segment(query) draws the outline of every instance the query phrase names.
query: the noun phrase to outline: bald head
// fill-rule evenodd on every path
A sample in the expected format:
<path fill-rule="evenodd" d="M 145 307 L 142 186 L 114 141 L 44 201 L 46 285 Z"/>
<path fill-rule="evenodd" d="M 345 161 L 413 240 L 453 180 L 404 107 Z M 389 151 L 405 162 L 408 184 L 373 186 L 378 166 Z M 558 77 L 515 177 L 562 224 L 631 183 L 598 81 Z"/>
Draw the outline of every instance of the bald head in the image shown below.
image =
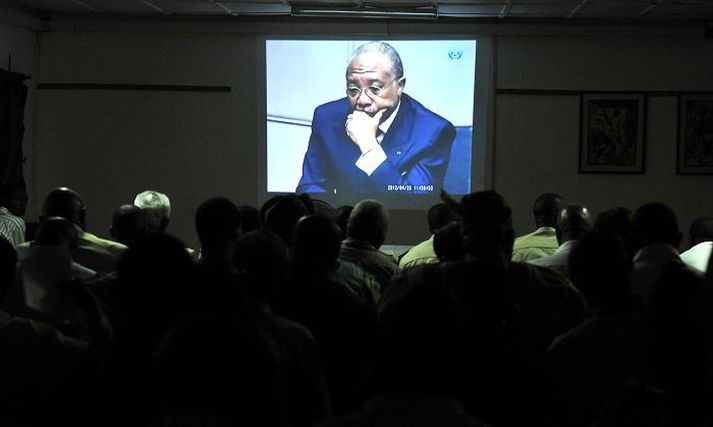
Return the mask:
<path fill-rule="evenodd" d="M 83 229 L 86 227 L 85 221 L 86 209 L 80 195 L 74 191 L 66 187 L 58 187 L 49 191 L 45 198 L 42 209 L 41 220 L 49 217 L 56 216 L 62 217 L 79 226 Z"/>
<path fill-rule="evenodd" d="M 572 240 L 577 240 L 587 232 L 593 229 L 589 212 L 586 207 L 576 204 L 570 204 L 560 211 L 557 221 L 559 231 L 559 238 L 560 244 Z"/>
<path fill-rule="evenodd" d="M 382 203 L 376 200 L 371 199 L 367 199 L 360 202 L 355 206 L 350 215 L 347 226 L 347 237 L 350 238 L 366 241 L 378 249 L 384 242 L 388 231 L 389 215 L 388 211 Z"/>

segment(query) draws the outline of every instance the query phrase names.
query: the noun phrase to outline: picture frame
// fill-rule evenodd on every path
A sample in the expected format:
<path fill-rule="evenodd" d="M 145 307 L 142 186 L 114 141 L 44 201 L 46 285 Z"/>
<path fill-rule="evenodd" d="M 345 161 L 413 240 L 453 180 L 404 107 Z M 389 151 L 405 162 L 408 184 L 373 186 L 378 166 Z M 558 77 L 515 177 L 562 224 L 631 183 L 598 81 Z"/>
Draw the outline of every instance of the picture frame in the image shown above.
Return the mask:
<path fill-rule="evenodd" d="M 679 97 L 677 164 L 677 174 L 713 174 L 713 93 L 681 93 Z"/>
<path fill-rule="evenodd" d="M 588 173 L 643 174 L 645 169 L 645 135 L 646 97 L 644 93 L 622 92 L 590 92 L 581 94 L 580 129 L 579 173 Z"/>

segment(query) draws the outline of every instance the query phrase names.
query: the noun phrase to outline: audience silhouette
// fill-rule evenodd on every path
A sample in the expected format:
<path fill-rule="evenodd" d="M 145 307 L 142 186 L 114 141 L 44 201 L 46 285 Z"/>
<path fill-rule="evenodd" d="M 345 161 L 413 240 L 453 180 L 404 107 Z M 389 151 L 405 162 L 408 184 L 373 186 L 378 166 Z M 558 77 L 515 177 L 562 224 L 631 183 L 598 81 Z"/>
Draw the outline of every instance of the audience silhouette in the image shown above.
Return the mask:
<path fill-rule="evenodd" d="M 149 231 L 146 212 L 137 206 L 128 204 L 119 206 L 115 211 L 112 220 L 112 224 L 110 230 L 112 237 L 118 242 L 130 247 L 134 245 L 146 235 Z"/>
<path fill-rule="evenodd" d="M 542 193 L 533 206 L 537 230 L 516 240 L 511 205 L 496 191 L 470 193 L 457 200 L 447 194 L 424 216 L 432 235 L 397 261 L 380 250 L 389 232 L 389 211 L 383 203 L 372 199 L 336 209 L 304 194 L 275 196 L 261 206 L 237 205 L 227 197 L 206 198 L 195 211 L 195 231 L 201 246 L 199 258 L 167 230 L 171 207 L 166 195 L 148 190 L 115 210 L 110 231 L 116 243 L 86 231 L 86 206 L 78 193 L 64 186 L 50 190 L 43 203 L 41 221 L 33 240 L 16 247 L 0 236 L 0 381 L 0 425 L 24 427 L 55 423 L 79 426 L 269 426 L 281 427 L 346 426 L 707 426 L 713 423 L 709 402 L 713 391 L 713 273 L 710 267 L 710 216 L 702 216 L 691 224 L 691 250 L 679 256 L 681 237 L 675 210 L 661 202 L 647 203 L 633 211 L 617 206 L 593 216 L 580 204 L 563 205 L 556 193 Z"/>

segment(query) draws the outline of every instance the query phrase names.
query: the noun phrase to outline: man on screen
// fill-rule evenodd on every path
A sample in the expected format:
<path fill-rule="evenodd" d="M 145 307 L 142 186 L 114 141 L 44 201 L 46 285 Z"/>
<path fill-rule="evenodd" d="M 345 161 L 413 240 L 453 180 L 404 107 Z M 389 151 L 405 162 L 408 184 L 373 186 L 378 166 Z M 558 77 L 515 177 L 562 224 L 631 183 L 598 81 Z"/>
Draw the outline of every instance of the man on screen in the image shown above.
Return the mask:
<path fill-rule="evenodd" d="M 346 91 L 347 97 L 318 106 L 314 113 L 311 136 L 304 160 L 302 177 L 295 191 L 300 192 L 342 195 L 348 193 L 358 196 L 379 193 L 437 194 L 442 186 L 456 129 L 450 122 L 427 109 L 404 92 L 406 82 L 400 57 L 393 47 L 383 42 L 369 42 L 357 48 L 350 58 L 346 72 Z"/>

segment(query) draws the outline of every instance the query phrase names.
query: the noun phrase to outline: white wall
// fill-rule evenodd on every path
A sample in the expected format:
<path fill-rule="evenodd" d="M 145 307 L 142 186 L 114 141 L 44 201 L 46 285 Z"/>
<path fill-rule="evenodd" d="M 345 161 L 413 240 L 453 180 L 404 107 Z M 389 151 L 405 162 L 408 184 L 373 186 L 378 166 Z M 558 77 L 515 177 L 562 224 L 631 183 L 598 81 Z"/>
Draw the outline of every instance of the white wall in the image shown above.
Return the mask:
<path fill-rule="evenodd" d="M 53 31 L 40 34 L 40 82 L 174 84 L 232 86 L 231 93 L 208 93 L 72 90 L 43 90 L 39 92 L 37 134 L 37 190 L 32 202 L 39 203 L 46 190 L 60 184 L 71 186 L 83 194 L 89 207 L 89 228 L 105 236 L 112 212 L 118 204 L 130 202 L 137 192 L 150 187 L 168 193 L 173 203 L 173 223 L 169 228 L 191 245 L 197 245 L 192 224 L 193 213 L 202 199 L 221 194 L 239 203 L 256 204 L 258 91 L 262 64 L 256 64 L 257 36 L 245 33 L 105 31 L 95 29 L 87 32 Z M 514 208 L 516 230 L 522 234 L 534 226 L 529 210 L 535 197 L 543 191 L 559 191 L 569 199 L 589 206 L 595 212 L 619 204 L 633 208 L 646 201 L 661 200 L 670 204 L 679 212 L 683 228 L 697 215 L 713 214 L 712 177 L 675 175 L 677 104 L 675 96 L 655 96 L 648 99 L 646 173 L 642 175 L 578 175 L 579 97 L 568 95 L 498 95 L 496 99 L 493 187 L 505 195 Z M 713 42 L 682 36 L 667 40 L 649 37 L 536 36 L 509 32 L 497 38 L 497 88 L 501 89 L 713 91 Z M 413 243 L 426 236 L 425 213 L 423 218 L 396 216 L 389 243 Z"/>
<path fill-rule="evenodd" d="M 40 60 L 43 82 L 199 85 L 232 86 L 232 92 L 185 92 L 90 90 L 41 90 L 39 101 L 39 157 L 42 165 L 38 178 L 40 193 L 58 185 L 67 185 L 82 194 L 88 207 L 88 229 L 101 235 L 107 235 L 113 210 L 120 204 L 133 202 L 135 194 L 148 188 L 168 193 L 172 203 L 172 222 L 168 228 L 191 245 L 197 245 L 193 225 L 193 215 L 200 202 L 212 196 L 226 196 L 240 204 L 256 204 L 257 148 L 257 95 L 255 53 L 256 43 L 252 37 L 216 34 L 78 33 L 48 33 L 42 35 Z"/>
<path fill-rule="evenodd" d="M 677 125 L 677 97 L 654 94 L 647 99 L 646 124 L 645 173 L 641 175 L 595 175 L 578 173 L 579 117 L 580 110 L 579 95 L 521 95 L 499 94 L 496 100 L 496 159 L 495 186 L 513 205 L 516 230 L 522 234 L 534 228 L 530 207 L 538 194 L 547 191 L 558 191 L 569 201 L 584 204 L 596 213 L 613 206 L 625 206 L 633 210 L 645 202 L 662 201 L 672 206 L 679 215 L 680 226 L 687 231 L 690 222 L 698 216 L 713 215 L 713 176 L 676 175 Z M 698 39 L 559 37 L 509 37 L 499 37 L 497 48 L 497 85 L 499 89 L 523 88 L 527 89 L 605 91 L 713 91 L 713 41 Z"/>
<path fill-rule="evenodd" d="M 11 70 L 32 77 L 25 82 L 28 87 L 28 96 L 24 113 L 25 133 L 23 143 L 24 153 L 27 159 L 24 166 L 24 172 L 28 193 L 31 199 L 36 192 L 35 181 L 35 159 L 34 155 L 35 137 L 35 116 L 36 94 L 35 86 L 38 77 L 37 66 L 37 36 L 35 30 L 0 21 L 0 68 L 8 71 L 8 62 L 11 55 Z M 30 199 L 26 216 L 27 220 L 37 217 L 33 210 L 34 203 Z"/>

